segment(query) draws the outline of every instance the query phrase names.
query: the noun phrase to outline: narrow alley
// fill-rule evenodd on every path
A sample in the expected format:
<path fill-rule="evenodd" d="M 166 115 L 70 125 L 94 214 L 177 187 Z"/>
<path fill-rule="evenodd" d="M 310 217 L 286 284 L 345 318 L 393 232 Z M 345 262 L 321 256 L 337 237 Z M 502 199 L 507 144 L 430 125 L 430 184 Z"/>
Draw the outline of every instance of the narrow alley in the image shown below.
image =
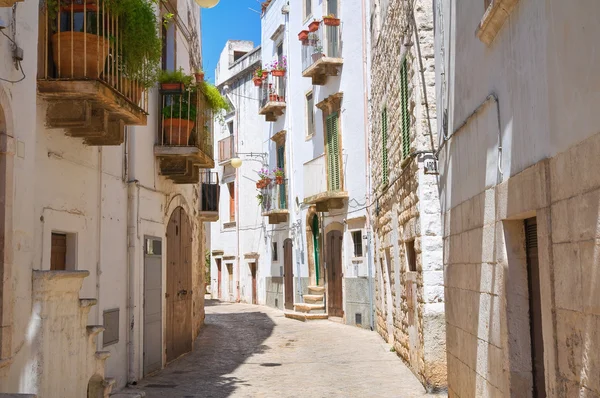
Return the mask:
<path fill-rule="evenodd" d="M 360 328 L 350 327 L 331 321 L 316 321 L 305 323 L 285 318 L 283 312 L 262 306 L 206 301 L 206 324 L 195 343 L 194 351 L 171 364 L 157 374 L 142 381 L 138 386 L 148 398 L 161 397 L 183 398 L 192 397 L 303 397 L 309 390 L 312 397 L 414 397 L 426 396 L 423 387 L 411 372 L 380 338 L 378 334 Z"/>

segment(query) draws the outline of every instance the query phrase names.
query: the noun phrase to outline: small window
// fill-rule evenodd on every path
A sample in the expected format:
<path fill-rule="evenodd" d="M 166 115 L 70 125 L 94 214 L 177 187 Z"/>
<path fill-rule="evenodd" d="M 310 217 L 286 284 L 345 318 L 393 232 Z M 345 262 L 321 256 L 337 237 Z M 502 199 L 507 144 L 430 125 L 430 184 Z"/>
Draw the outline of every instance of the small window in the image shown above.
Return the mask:
<path fill-rule="evenodd" d="M 229 209 L 230 207 L 230 222 L 235 222 L 235 215 L 236 217 L 235 210 L 235 187 L 234 182 L 230 182 L 232 183 L 228 183 L 228 188 L 230 196 L 229 205 L 230 203 Z"/>
<path fill-rule="evenodd" d="M 239 51 L 234 51 L 233 57 L 233 61 L 235 62 L 241 58 L 245 55 L 247 54 L 247 52 Z"/>
<path fill-rule="evenodd" d="M 307 137 L 313 136 L 315 132 L 314 113 L 314 102 L 313 93 L 311 90 L 306 96 L 306 106 L 307 124 L 306 122 L 307 128 Z"/>
<path fill-rule="evenodd" d="M 234 125 L 233 121 L 231 121 L 227 123 L 227 128 L 230 135 L 233 135 L 234 133 Z"/>
<path fill-rule="evenodd" d="M 311 16 L 312 16 L 312 0 L 304 0 L 304 13 L 303 15 L 305 20 Z"/>
<path fill-rule="evenodd" d="M 105 329 L 103 333 L 103 347 L 115 344 L 119 342 L 119 316 L 120 312 L 118 308 L 104 311 L 103 316 L 103 326 Z"/>
<path fill-rule="evenodd" d="M 354 257 L 362 257 L 363 255 L 362 233 L 362 230 L 358 230 L 360 231 L 354 231 L 352 232 L 352 236 L 354 248 Z"/>
<path fill-rule="evenodd" d="M 415 243 L 413 239 L 412 241 L 410 241 L 406 242 L 405 246 L 406 250 L 406 258 L 409 272 L 410 271 L 417 271 L 416 260 Z"/>
<path fill-rule="evenodd" d="M 278 242 L 273 242 L 272 245 L 272 261 L 278 261 L 277 243 Z"/>
<path fill-rule="evenodd" d="M 280 64 L 282 63 L 283 59 L 283 42 L 280 42 L 277 46 L 277 59 Z"/>

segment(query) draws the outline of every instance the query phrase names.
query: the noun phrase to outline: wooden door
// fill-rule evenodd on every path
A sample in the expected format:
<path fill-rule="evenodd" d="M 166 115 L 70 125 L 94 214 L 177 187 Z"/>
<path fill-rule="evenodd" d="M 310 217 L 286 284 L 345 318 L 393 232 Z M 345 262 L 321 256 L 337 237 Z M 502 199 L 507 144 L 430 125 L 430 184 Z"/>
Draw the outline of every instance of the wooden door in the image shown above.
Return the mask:
<path fill-rule="evenodd" d="M 166 294 L 167 306 L 167 325 L 166 329 L 167 363 L 192 350 L 192 283 L 191 268 L 192 246 L 192 234 L 190 222 L 183 208 L 179 207 L 172 214 L 167 230 L 167 290 Z"/>
<path fill-rule="evenodd" d="M 66 270 L 66 262 L 67 242 L 67 238 L 66 234 L 52 233 L 51 238 L 51 270 L 56 271 L 62 271 Z"/>
<path fill-rule="evenodd" d="M 342 240 L 343 242 L 342 232 L 338 231 L 332 231 L 327 234 L 326 244 L 327 262 L 327 275 L 328 295 L 327 299 L 328 307 L 328 314 L 332 316 L 343 317 L 343 307 L 342 280 L 343 276 L 342 269 Z"/>
<path fill-rule="evenodd" d="M 218 272 L 218 278 L 217 293 L 218 299 L 221 299 L 222 295 L 222 286 L 221 288 L 222 282 L 222 266 L 221 259 L 216 259 L 217 268 Z"/>
<path fill-rule="evenodd" d="M 285 309 L 293 309 L 294 303 L 293 280 L 293 270 L 292 249 L 293 245 L 291 239 L 286 239 L 284 242 L 284 275 L 285 303 Z"/>
<path fill-rule="evenodd" d="M 252 304 L 257 304 L 257 274 L 256 276 L 257 270 L 256 263 L 250 263 L 251 272 L 252 278 Z"/>

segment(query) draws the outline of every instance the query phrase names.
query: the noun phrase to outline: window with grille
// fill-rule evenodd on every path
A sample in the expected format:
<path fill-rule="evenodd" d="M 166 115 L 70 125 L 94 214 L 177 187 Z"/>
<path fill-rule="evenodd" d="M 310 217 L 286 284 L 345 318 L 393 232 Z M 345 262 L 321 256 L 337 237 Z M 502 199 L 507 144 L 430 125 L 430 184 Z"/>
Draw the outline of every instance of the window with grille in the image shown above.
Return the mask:
<path fill-rule="evenodd" d="M 311 90 L 306 96 L 306 104 L 307 126 L 307 137 L 311 137 L 315 133 L 314 114 L 314 102 L 313 93 Z"/>
<path fill-rule="evenodd" d="M 363 255 L 362 233 L 362 229 L 357 231 L 353 231 L 352 234 L 353 243 L 354 249 L 354 257 L 362 257 Z"/>
<path fill-rule="evenodd" d="M 326 144 L 327 164 L 328 186 L 328 191 L 336 191 L 341 189 L 340 151 L 339 136 L 339 122 L 338 113 L 334 112 L 327 117 L 326 122 Z"/>
<path fill-rule="evenodd" d="M 400 83 L 401 117 L 402 141 L 402 151 L 403 159 L 408 157 L 410 152 L 410 126 L 409 103 L 408 80 L 408 66 L 406 58 L 405 58 L 402 65 L 400 73 Z"/>
<path fill-rule="evenodd" d="M 388 157 L 388 130 L 387 109 L 385 106 L 381 114 L 382 132 L 382 181 L 384 185 L 388 183 L 389 174 Z"/>
<path fill-rule="evenodd" d="M 277 145 L 277 167 L 285 171 L 285 145 Z M 279 203 L 280 209 L 287 209 L 286 200 L 287 197 L 286 192 L 286 185 L 284 180 L 284 183 L 278 185 L 279 191 Z"/>

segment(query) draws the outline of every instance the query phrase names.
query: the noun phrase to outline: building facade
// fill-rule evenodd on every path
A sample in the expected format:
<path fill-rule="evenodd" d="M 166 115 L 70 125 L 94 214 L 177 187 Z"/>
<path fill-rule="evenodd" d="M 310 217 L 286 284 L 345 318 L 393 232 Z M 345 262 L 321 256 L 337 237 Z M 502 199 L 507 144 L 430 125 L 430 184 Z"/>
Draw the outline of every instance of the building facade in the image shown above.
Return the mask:
<path fill-rule="evenodd" d="M 166 134 L 164 109 L 178 99 L 154 89 L 145 91 L 121 72 L 121 58 L 114 46 L 100 57 L 102 45 L 108 43 L 92 26 L 75 31 L 84 12 L 93 17 L 84 21 L 97 21 L 98 5 L 91 1 L 59 8 L 56 24 L 45 3 L 1 1 L 0 18 L 7 25 L 0 36 L 0 122 L 1 239 L 0 280 L 0 393 L 32 393 L 42 397 L 102 397 L 163 367 L 168 362 L 191 350 L 192 342 L 204 323 L 204 217 L 212 213 L 205 205 L 204 184 L 199 185 L 199 169 L 212 169 L 212 116 L 200 93 L 191 97 L 198 114 L 188 140 L 176 140 Z M 163 30 L 163 69 L 172 70 L 183 68 L 188 74 L 200 66 L 200 11 L 193 0 L 166 1 L 156 12 L 156 30 L 162 29 L 161 16 L 174 14 Z M 106 36 L 116 36 L 124 26 L 115 21 L 102 27 Z M 84 37 L 78 46 L 73 37 Z M 81 58 L 86 65 L 77 70 Z"/>
<path fill-rule="evenodd" d="M 216 85 L 227 97 L 231 105 L 231 110 L 223 120 L 216 120 L 214 129 L 218 143 L 215 147 L 216 170 L 218 174 L 221 194 L 219 203 L 220 209 L 220 221 L 211 226 L 211 293 L 213 298 L 225 301 L 266 304 L 265 281 L 267 263 L 260 255 L 264 249 L 266 228 L 261 214 L 255 203 L 257 193 L 255 185 L 256 171 L 262 168 L 262 134 L 264 121 L 258 114 L 259 102 L 252 79 L 255 70 L 262 65 L 260 46 L 255 48 L 253 42 L 229 40 L 226 44 L 221 54 L 215 73 Z M 237 169 L 232 166 L 232 159 L 242 159 L 241 166 Z"/>
<path fill-rule="evenodd" d="M 435 167 L 434 154 L 437 141 L 435 95 L 435 68 L 433 38 L 433 10 L 431 1 L 377 0 L 371 3 L 371 77 L 370 108 L 371 132 L 370 157 L 373 180 L 374 204 L 371 209 L 375 239 L 376 287 L 376 325 L 378 333 L 391 345 L 429 391 L 443 390 L 446 386 L 445 330 L 442 252 L 443 248 L 438 190 L 438 176 Z"/>
<path fill-rule="evenodd" d="M 600 4 L 592 1 L 568 2 L 557 0 L 538 2 L 511 0 L 461 2 L 463 1 L 436 1 L 436 58 L 441 204 L 444 228 L 444 256 L 449 393 L 454 397 L 508 396 L 537 397 L 591 397 L 600 394 L 599 334 L 598 233 L 598 199 L 600 184 L 597 171 L 600 147 L 598 102 L 600 78 L 590 67 L 598 58 L 596 37 L 600 34 Z"/>

